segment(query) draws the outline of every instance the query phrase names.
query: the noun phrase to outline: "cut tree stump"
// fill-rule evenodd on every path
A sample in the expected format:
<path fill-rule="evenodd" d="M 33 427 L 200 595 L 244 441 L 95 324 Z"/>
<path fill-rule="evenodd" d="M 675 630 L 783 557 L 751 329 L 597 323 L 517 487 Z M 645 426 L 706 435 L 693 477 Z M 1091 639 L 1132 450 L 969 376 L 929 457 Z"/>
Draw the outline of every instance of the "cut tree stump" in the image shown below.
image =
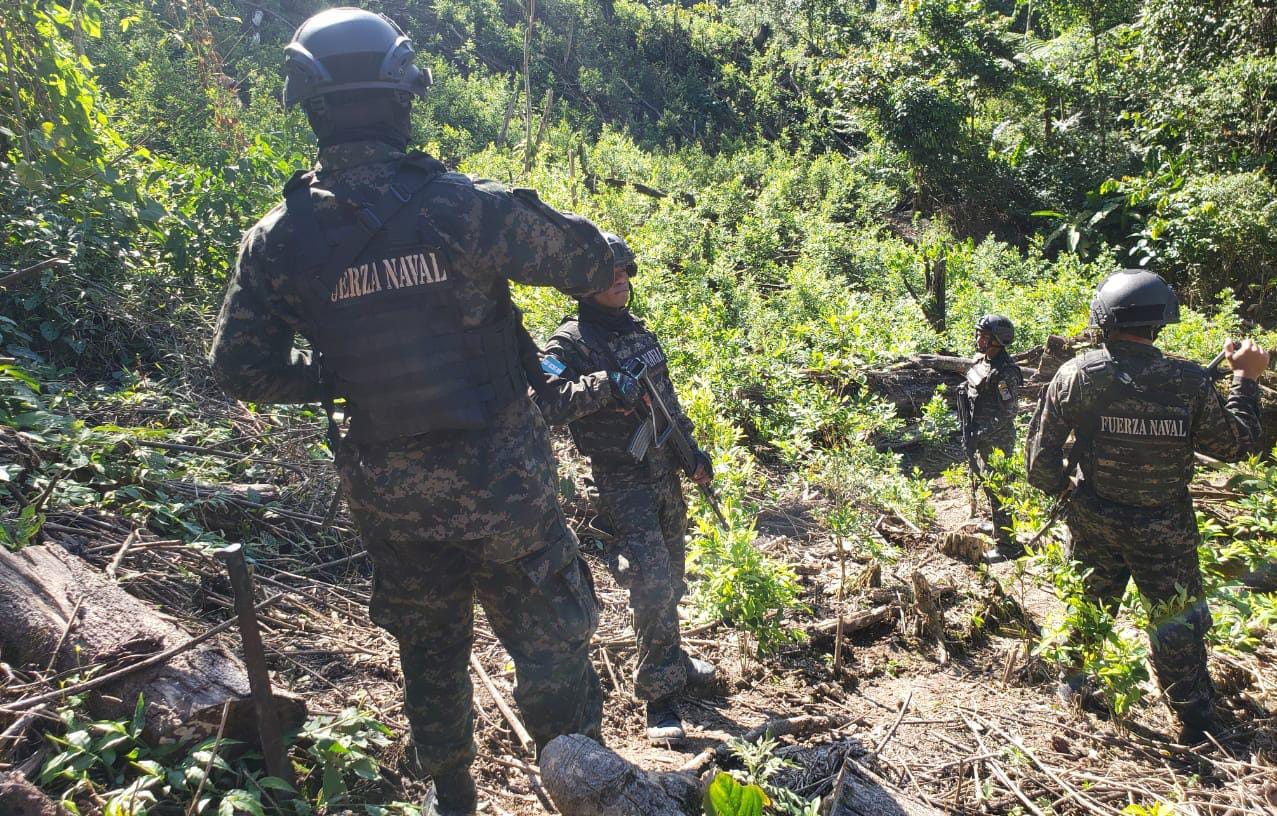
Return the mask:
<path fill-rule="evenodd" d="M 700 813 L 700 785 L 694 776 L 681 773 L 652 773 L 642 769 L 584 735 L 575 734 L 556 737 L 540 753 L 540 769 L 542 782 L 556 808 L 565 816 L 689 816 Z"/>
<path fill-rule="evenodd" d="M 15 553 L 0 549 L 0 633 L 0 647 L 11 662 L 26 662 L 64 672 L 114 660 L 104 671 L 120 668 L 137 659 L 185 643 L 191 637 L 153 607 L 127 593 L 112 581 L 57 545 L 29 546 Z M 92 715 L 112 719 L 131 719 L 139 693 L 145 701 L 145 737 L 152 742 L 181 742 L 213 736 L 220 722 L 223 704 L 230 703 L 225 736 L 248 741 L 256 740 L 256 721 L 245 668 L 237 657 L 210 642 L 180 653 L 161 665 L 132 672 L 93 691 L 88 698 Z M 275 694 L 283 730 L 298 727 L 305 718 L 305 704 L 299 698 Z M 71 619 L 78 603 L 79 614 Z"/>

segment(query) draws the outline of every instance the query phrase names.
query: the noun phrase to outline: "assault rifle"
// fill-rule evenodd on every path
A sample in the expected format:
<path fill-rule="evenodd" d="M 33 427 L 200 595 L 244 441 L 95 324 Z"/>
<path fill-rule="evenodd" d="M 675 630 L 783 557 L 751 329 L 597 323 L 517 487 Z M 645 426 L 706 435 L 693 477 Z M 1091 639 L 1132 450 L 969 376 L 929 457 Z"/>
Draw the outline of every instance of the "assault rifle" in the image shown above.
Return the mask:
<path fill-rule="evenodd" d="M 641 359 L 634 358 L 622 366 L 625 372 L 639 381 L 643 388 L 643 397 L 634 408 L 644 420 L 629 441 L 627 450 L 636 461 L 642 461 L 652 446 L 659 447 L 672 438 L 679 461 L 685 473 L 690 477 L 695 474 L 698 464 L 695 445 L 679 425 L 652 382 L 646 366 Z M 697 488 L 713 512 L 722 530 L 728 530 L 729 526 L 720 506 L 716 492 L 710 484 L 697 484 Z"/>
<path fill-rule="evenodd" d="M 974 516 L 977 511 L 977 470 L 974 419 L 973 412 L 974 408 L 964 382 L 957 390 L 956 399 L 961 431 L 962 443 L 968 465 L 969 475 L 969 512 Z"/>
<path fill-rule="evenodd" d="M 1233 373 L 1231 368 L 1221 368 L 1220 364 L 1224 361 L 1225 353 L 1222 349 L 1206 366 L 1206 371 L 1213 379 L 1218 380 L 1229 376 Z"/>

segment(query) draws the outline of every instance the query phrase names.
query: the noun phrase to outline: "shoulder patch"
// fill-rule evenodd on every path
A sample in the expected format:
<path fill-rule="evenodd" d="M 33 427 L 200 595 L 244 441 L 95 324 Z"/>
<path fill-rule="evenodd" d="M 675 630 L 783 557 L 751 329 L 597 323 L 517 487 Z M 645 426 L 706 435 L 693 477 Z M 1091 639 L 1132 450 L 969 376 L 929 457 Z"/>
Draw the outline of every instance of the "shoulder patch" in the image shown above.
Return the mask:
<path fill-rule="evenodd" d="M 552 376 L 562 376 L 566 370 L 566 366 L 554 356 L 546 356 L 541 358 L 541 368 L 543 372 Z"/>

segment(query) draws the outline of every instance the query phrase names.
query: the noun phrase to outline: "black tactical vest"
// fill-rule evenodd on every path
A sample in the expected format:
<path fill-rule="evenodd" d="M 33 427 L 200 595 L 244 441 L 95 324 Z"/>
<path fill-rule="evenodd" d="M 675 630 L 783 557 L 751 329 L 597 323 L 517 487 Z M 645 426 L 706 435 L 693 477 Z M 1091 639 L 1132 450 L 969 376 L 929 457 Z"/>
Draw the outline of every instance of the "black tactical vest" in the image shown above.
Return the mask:
<path fill-rule="evenodd" d="M 641 330 L 624 335 L 626 343 L 612 343 L 614 333 L 593 323 L 580 321 L 577 317 L 567 317 L 555 333 L 567 338 L 584 348 L 596 370 L 621 371 L 633 359 L 641 359 L 655 383 L 668 376 L 667 358 L 652 332 Z M 627 451 L 627 447 L 641 421 L 637 414 L 626 415 L 618 411 L 605 410 L 592 413 L 569 424 L 569 430 L 579 452 L 597 463 L 634 464 Z"/>
<path fill-rule="evenodd" d="M 1134 379 L 1115 362 L 1106 348 L 1089 351 L 1078 361 L 1090 387 L 1100 393 L 1085 427 L 1076 430 L 1084 451 L 1083 463 L 1090 462 L 1087 483 L 1099 497 L 1116 503 L 1144 507 L 1159 507 L 1185 500 L 1193 471 L 1192 404 L 1202 383 L 1189 366 L 1167 361 Z"/>
<path fill-rule="evenodd" d="M 488 426 L 502 407 L 526 392 L 527 382 L 520 360 L 516 320 L 505 281 L 495 293 L 500 316 L 485 326 L 465 327 L 457 294 L 458 270 L 418 200 L 430 181 L 445 171 L 443 165 L 422 155 L 406 159 L 382 200 L 354 212 L 348 223 L 325 230 L 315 216 L 311 176 L 296 176 L 285 190 L 287 216 L 296 222 L 298 274 L 311 343 L 321 357 L 324 378 L 350 405 L 352 441 L 377 442 L 438 431 L 480 430 Z"/>

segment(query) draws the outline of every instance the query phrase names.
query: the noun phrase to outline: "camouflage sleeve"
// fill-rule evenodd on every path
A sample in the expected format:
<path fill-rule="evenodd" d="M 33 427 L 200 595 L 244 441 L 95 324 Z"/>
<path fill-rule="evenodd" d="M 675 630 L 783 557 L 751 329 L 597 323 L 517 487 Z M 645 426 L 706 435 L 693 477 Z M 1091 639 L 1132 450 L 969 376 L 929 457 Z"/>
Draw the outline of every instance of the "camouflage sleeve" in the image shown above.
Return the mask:
<path fill-rule="evenodd" d="M 261 403 L 294 403 L 317 402 L 324 398 L 324 390 L 320 383 L 319 367 L 311 361 L 309 353 L 293 347 L 294 330 L 271 305 L 271 295 L 264 280 L 266 266 L 263 262 L 264 234 L 256 226 L 246 234 L 235 270 L 223 303 L 209 357 L 214 376 L 226 392 L 234 398 Z"/>
<path fill-rule="evenodd" d="M 1027 479 L 1032 486 L 1049 495 L 1060 495 L 1068 485 L 1065 460 L 1064 447 L 1075 424 L 1070 417 L 1074 414 L 1073 407 L 1074 382 L 1071 369 L 1067 367 L 1061 369 L 1042 393 L 1029 426 L 1025 447 Z"/>
<path fill-rule="evenodd" d="M 587 361 L 571 347 L 570 343 L 556 336 L 547 345 L 541 359 L 542 381 L 533 387 L 533 399 L 548 425 L 565 425 L 613 404 L 611 385 L 606 372 L 598 371 L 582 374 L 580 369 L 589 367 Z"/>
<path fill-rule="evenodd" d="M 1206 455 L 1225 461 L 1236 461 L 1252 453 L 1257 453 L 1262 442 L 1262 432 L 1259 416 L 1259 387 L 1257 381 L 1235 376 L 1226 402 L 1209 378 L 1204 378 L 1201 408 L 1194 417 L 1193 438 L 1195 448 Z"/>
<path fill-rule="evenodd" d="M 570 295 L 600 291 L 610 285 L 613 278 L 612 251 L 597 228 L 585 218 L 559 211 L 541 201 L 533 190 L 524 189 L 510 190 L 496 182 L 481 180 L 473 184 L 478 197 L 479 227 L 475 234 L 484 239 L 473 244 L 472 257 L 476 267 L 490 270 L 495 274 L 523 284 L 554 287 Z"/>

